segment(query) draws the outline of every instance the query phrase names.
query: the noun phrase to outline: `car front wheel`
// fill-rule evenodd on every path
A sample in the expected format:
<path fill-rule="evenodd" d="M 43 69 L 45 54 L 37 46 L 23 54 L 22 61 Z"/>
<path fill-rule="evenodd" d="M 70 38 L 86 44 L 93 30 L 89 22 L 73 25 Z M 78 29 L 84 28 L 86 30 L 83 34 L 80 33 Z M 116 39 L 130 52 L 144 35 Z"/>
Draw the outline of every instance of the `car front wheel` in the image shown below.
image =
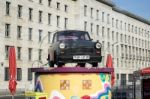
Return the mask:
<path fill-rule="evenodd" d="M 78 63 L 77 65 L 81 67 L 85 67 L 85 63 Z"/>
<path fill-rule="evenodd" d="M 66 64 L 64 63 L 58 62 L 57 65 L 59 67 L 61 67 Z"/>
<path fill-rule="evenodd" d="M 95 61 L 93 64 L 92 62 L 92 67 L 97 67 L 98 65 L 97 61 L 96 63 Z"/>
<path fill-rule="evenodd" d="M 50 67 L 54 67 L 54 61 L 49 61 L 49 65 Z"/>

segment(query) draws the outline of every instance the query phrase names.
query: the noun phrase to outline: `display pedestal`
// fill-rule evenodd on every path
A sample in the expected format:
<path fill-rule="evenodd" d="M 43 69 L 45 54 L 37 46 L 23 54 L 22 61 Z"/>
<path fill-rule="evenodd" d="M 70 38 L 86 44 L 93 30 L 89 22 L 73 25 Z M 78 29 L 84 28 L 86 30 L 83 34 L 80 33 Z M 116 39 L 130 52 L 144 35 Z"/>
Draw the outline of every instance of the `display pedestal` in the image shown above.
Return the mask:
<path fill-rule="evenodd" d="M 48 99 L 111 99 L 111 71 L 112 73 L 114 69 L 112 68 L 93 68 L 75 67 L 60 67 L 56 68 L 32 68 L 32 72 L 35 72 L 35 91 L 39 91 L 43 92 L 48 93 Z"/>

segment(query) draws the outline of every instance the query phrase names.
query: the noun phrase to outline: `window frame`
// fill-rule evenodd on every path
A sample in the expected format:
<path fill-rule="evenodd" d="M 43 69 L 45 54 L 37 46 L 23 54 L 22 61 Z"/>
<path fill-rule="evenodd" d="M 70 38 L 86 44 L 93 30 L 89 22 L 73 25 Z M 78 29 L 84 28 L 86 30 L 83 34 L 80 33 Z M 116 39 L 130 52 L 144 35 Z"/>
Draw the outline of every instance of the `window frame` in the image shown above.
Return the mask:
<path fill-rule="evenodd" d="M 7 81 L 9 81 L 9 67 L 5 67 L 4 71 L 5 69 L 5 76 L 4 80 Z"/>
<path fill-rule="evenodd" d="M 17 26 L 17 38 L 20 39 L 21 39 L 22 35 L 21 37 L 22 30 L 22 26 Z"/>
<path fill-rule="evenodd" d="M 28 48 L 28 60 L 31 61 L 32 59 L 32 51 L 33 49 L 32 48 Z"/>
<path fill-rule="evenodd" d="M 10 25 L 11 24 L 7 23 L 5 25 L 5 37 L 10 37 Z"/>
<path fill-rule="evenodd" d="M 21 47 L 17 47 L 17 59 L 20 60 L 21 60 Z"/>
<path fill-rule="evenodd" d="M 6 15 L 10 15 L 10 5 L 11 3 L 7 1 L 6 2 Z"/>
<path fill-rule="evenodd" d="M 17 81 L 21 81 L 22 79 L 22 68 L 17 68 Z"/>
<path fill-rule="evenodd" d="M 32 21 L 33 19 L 33 15 L 32 17 L 33 12 L 33 8 L 29 8 L 29 20 Z"/>
<path fill-rule="evenodd" d="M 23 6 L 22 5 L 18 5 L 18 18 L 21 18 L 22 16 L 22 10 Z"/>

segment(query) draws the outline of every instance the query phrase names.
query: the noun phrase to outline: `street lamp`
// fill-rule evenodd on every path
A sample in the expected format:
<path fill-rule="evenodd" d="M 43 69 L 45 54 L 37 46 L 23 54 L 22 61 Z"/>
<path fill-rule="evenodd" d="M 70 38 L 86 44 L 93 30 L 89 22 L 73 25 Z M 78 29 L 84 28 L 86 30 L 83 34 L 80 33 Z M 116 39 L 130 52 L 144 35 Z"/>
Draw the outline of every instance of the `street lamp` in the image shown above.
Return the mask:
<path fill-rule="evenodd" d="M 46 34 L 42 39 L 40 43 L 39 49 L 40 49 L 42 44 L 43 44 L 43 42 L 49 34 Z M 59 30 L 56 30 L 52 32 L 50 33 L 54 33 L 58 31 Z"/>
<path fill-rule="evenodd" d="M 113 46 L 119 43 L 117 42 L 112 43 L 111 45 L 107 46 L 108 47 L 104 49 L 103 47 L 104 51 L 103 49 L 103 61 L 102 65 L 104 66 L 105 62 L 104 64 L 105 60 L 105 56 L 107 56 L 106 53 L 107 51 L 107 54 L 110 54 L 110 48 L 109 50 L 110 46 Z M 104 48 L 104 45 L 103 46 Z"/>
<path fill-rule="evenodd" d="M 43 62 L 39 60 L 34 60 L 32 64 L 32 69 L 35 62 L 38 62 L 38 66 L 39 68 L 39 63 L 41 63 L 42 65 Z"/>
<path fill-rule="evenodd" d="M 107 47 L 104 51 L 104 55 L 106 51 L 107 52 L 110 53 L 110 49 L 107 49 L 111 47 L 109 46 L 115 46 L 113 45 L 118 44 L 118 42 L 115 42 L 113 43 Z"/>
<path fill-rule="evenodd" d="M 49 34 L 46 34 L 42 39 L 39 45 L 39 48 L 40 50 L 44 41 L 47 37 Z M 39 63 L 43 64 L 41 63 L 43 63 L 42 60 L 38 60 L 40 59 L 36 60 L 32 63 L 32 67 L 34 63 L 37 62 L 38 62 L 38 66 L 39 68 Z M 58 31 L 59 30 L 55 30 L 55 31 L 50 32 L 53 33 L 54 33 Z M 47 64 L 46 62 L 44 65 L 41 66 L 43 66 Z M 42 55 L 41 54 L 41 56 L 42 56 Z"/>

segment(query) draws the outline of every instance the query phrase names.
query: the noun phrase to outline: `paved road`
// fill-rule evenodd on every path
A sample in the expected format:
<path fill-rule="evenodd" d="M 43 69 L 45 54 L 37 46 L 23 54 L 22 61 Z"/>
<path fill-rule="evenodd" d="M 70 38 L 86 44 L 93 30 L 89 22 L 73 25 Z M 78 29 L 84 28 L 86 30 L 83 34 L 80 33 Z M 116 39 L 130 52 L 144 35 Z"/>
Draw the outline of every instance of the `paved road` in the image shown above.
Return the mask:
<path fill-rule="evenodd" d="M 12 96 L 0 96 L 0 99 L 13 99 Z M 25 96 L 21 95 L 23 96 L 14 96 L 14 99 L 25 99 Z"/>

